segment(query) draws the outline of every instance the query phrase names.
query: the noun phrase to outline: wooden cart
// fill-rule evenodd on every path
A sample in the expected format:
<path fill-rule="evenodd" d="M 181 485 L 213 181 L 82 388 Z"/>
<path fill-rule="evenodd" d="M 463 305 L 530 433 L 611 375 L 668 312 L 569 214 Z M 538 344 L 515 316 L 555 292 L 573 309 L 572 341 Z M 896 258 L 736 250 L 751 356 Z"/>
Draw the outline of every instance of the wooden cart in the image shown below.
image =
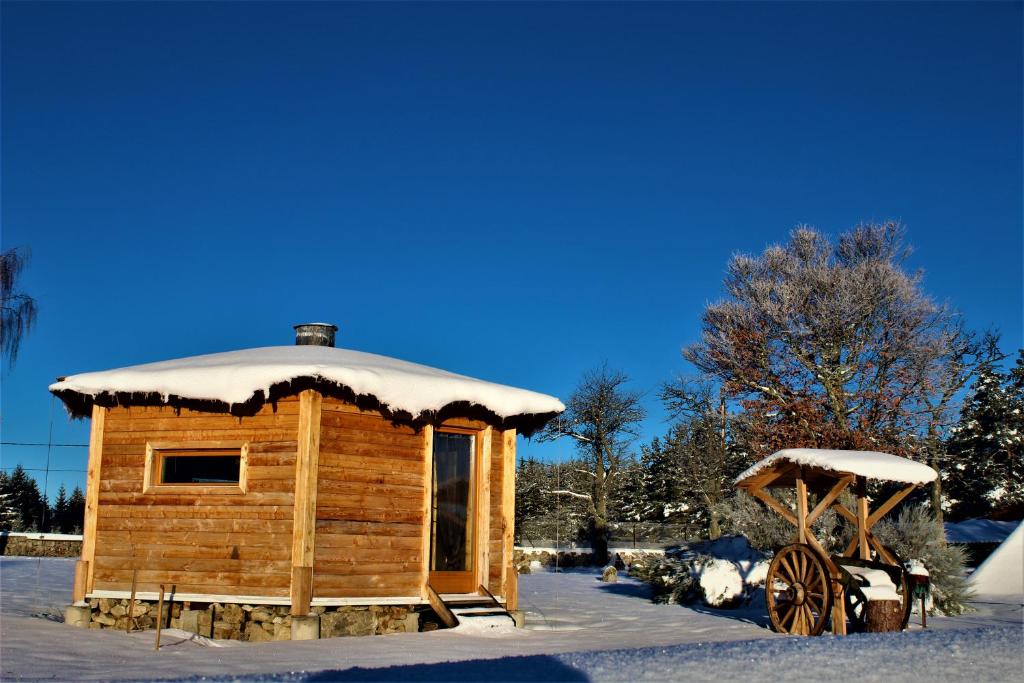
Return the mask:
<path fill-rule="evenodd" d="M 903 628 L 909 619 L 913 594 L 912 579 L 904 569 L 902 560 L 871 533 L 874 525 L 916 488 L 936 479 L 937 473 L 931 467 L 893 455 L 873 452 L 808 449 L 786 449 L 761 460 L 737 478 L 736 486 L 761 501 L 797 528 L 792 543 L 777 551 L 770 564 L 765 585 L 767 608 L 774 631 L 802 635 L 820 635 L 831 620 L 833 634 L 846 634 L 848 616 L 854 628 L 862 628 L 866 619 L 868 594 L 873 590 L 872 577 L 894 587 L 900 601 Z M 830 507 L 856 527 L 854 537 L 841 555 L 830 555 L 811 531 L 812 524 Z M 871 511 L 866 489 L 868 479 L 893 481 L 903 484 L 902 488 Z M 791 510 L 777 500 L 767 489 L 795 488 L 796 510 Z M 855 512 L 838 501 L 840 495 L 851 486 L 856 497 Z M 812 509 L 807 509 L 812 495 L 816 503 Z"/>

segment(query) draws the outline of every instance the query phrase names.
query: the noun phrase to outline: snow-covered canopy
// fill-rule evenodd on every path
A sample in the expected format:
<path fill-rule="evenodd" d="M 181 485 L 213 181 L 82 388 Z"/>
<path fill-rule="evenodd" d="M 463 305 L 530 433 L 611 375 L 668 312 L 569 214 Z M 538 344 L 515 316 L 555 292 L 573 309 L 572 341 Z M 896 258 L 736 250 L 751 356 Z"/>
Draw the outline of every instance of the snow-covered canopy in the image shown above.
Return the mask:
<path fill-rule="evenodd" d="M 331 347 L 300 345 L 259 348 L 205 355 L 69 376 L 51 385 L 50 391 L 60 396 L 75 414 L 102 397 L 124 405 L 136 402 L 131 397 L 156 397 L 162 403 L 177 404 L 187 401 L 224 404 L 228 407 L 265 401 L 272 395 L 272 388 L 291 386 L 300 381 L 335 387 L 358 398 L 370 399 L 390 414 L 407 413 L 414 418 L 439 411 L 452 404 L 476 406 L 506 420 L 524 416 L 548 416 L 564 411 L 564 405 L 556 398 L 544 394 L 480 380 L 413 363 L 379 355 Z"/>
<path fill-rule="evenodd" d="M 938 475 L 934 469 L 928 466 L 902 457 L 880 452 L 797 448 L 781 450 L 759 461 L 738 476 L 737 483 L 772 467 L 781 461 L 839 473 L 852 474 L 873 479 L 919 484 L 924 484 L 935 480 Z"/>

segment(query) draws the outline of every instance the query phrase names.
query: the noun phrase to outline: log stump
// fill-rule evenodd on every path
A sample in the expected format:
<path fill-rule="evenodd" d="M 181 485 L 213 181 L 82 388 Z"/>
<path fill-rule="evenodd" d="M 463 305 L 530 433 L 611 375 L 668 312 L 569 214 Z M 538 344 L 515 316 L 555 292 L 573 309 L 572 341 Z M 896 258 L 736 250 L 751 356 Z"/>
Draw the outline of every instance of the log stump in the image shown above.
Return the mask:
<path fill-rule="evenodd" d="M 872 633 L 897 632 L 902 630 L 903 613 L 902 602 L 898 600 L 869 600 L 866 604 L 865 611 L 866 631 Z"/>

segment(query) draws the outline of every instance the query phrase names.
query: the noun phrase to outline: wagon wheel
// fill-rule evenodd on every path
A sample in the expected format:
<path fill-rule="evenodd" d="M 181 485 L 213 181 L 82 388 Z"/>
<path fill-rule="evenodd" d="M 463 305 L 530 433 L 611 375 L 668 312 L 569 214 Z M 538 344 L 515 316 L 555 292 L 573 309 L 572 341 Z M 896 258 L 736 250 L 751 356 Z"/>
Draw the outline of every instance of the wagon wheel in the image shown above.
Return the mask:
<path fill-rule="evenodd" d="M 866 630 L 866 598 L 858 586 L 852 584 L 845 592 L 845 603 L 846 613 L 851 623 L 851 630 L 862 631 Z M 900 599 L 902 612 L 901 630 L 906 629 L 910 618 L 913 605 L 913 598 L 912 589 L 907 573 L 903 570 L 899 584 L 895 587 Z M 898 563 L 902 568 L 903 562 L 889 547 L 885 548 L 897 559 Z"/>
<path fill-rule="evenodd" d="M 769 567 L 766 579 L 766 599 L 769 616 L 774 630 L 781 633 L 801 635 L 819 635 L 824 630 L 829 618 L 833 600 L 828 571 L 824 563 L 810 546 L 797 543 L 786 546 L 776 553 Z"/>

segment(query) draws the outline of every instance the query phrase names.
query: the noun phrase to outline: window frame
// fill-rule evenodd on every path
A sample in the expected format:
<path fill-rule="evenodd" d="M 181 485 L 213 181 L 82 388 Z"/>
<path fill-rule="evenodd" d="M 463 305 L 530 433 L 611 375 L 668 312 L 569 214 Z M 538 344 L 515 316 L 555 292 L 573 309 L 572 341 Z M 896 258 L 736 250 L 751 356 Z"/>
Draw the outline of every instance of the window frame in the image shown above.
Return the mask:
<path fill-rule="evenodd" d="M 197 494 L 220 495 L 242 495 L 248 492 L 248 457 L 249 441 L 183 441 L 181 442 L 147 442 L 146 448 L 143 492 L 147 494 Z M 212 451 L 211 455 L 223 456 L 225 450 L 239 450 L 239 481 L 235 483 L 215 484 L 207 483 L 199 484 L 177 483 L 166 484 L 161 482 L 164 451 Z M 186 457 L 204 457 L 201 453 Z"/>

